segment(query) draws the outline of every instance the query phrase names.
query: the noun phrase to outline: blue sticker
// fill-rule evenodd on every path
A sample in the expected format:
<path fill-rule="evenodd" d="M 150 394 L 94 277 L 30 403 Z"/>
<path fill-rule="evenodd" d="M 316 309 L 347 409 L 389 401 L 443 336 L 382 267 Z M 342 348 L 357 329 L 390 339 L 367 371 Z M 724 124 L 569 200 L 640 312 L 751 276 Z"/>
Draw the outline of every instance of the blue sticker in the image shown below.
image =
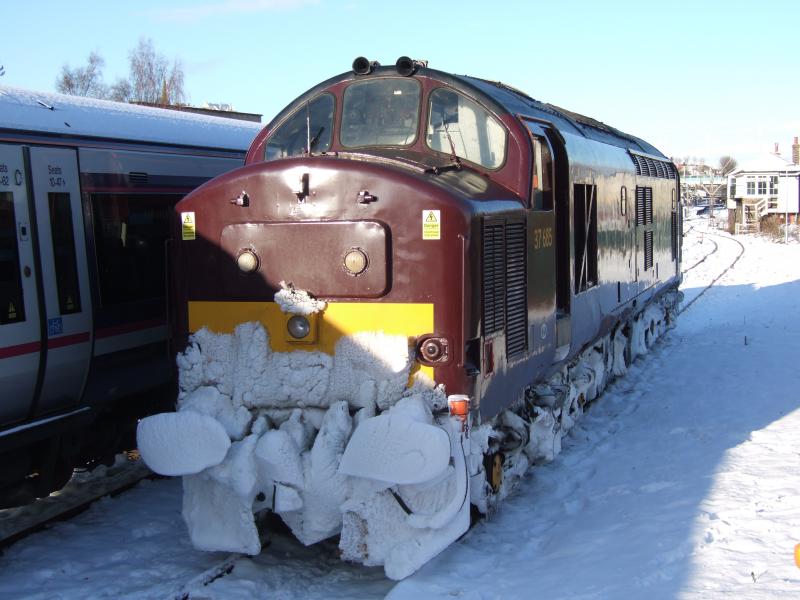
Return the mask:
<path fill-rule="evenodd" d="M 55 318 L 48 319 L 48 336 L 50 337 L 63 334 L 63 324 L 62 317 L 57 317 Z"/>

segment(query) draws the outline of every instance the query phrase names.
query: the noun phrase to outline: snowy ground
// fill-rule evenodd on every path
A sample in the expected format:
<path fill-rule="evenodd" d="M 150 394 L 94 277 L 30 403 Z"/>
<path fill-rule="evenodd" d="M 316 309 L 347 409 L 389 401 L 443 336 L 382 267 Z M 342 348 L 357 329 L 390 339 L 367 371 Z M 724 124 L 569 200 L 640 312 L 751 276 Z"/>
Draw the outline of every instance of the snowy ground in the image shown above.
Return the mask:
<path fill-rule="evenodd" d="M 227 557 L 193 550 L 180 517 L 180 480 L 148 481 L 118 497 L 101 501 L 81 516 L 17 543 L 0 556 L 0 598 L 170 598 L 188 589 L 192 598 L 415 598 L 445 597 L 614 599 L 619 598 L 800 598 L 800 573 L 791 555 L 800 535 L 800 247 L 742 237 L 747 252 L 732 270 L 680 317 L 678 326 L 648 356 L 638 360 L 627 377 L 614 383 L 574 430 L 556 462 L 533 470 L 518 491 L 500 510 L 412 577 L 398 584 L 386 579 L 382 571 L 339 563 L 335 544 L 306 548 L 289 538 L 277 535 L 260 556 L 238 560 L 233 572 L 207 586 L 187 584 Z M 705 221 L 698 218 L 684 241 L 685 267 L 710 254 L 684 278 L 687 304 L 741 251 L 738 245 L 725 237 L 702 234 Z"/>

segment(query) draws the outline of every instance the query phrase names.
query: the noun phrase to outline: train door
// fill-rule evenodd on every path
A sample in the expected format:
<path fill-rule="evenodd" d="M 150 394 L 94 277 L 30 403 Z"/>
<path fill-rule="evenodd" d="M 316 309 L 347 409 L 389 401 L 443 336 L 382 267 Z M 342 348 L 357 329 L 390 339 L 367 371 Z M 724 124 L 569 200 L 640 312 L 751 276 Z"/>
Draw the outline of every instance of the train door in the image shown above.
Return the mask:
<path fill-rule="evenodd" d="M 74 407 L 80 399 L 90 360 L 92 335 L 91 300 L 89 289 L 83 218 L 81 204 L 76 152 L 72 150 L 48 148 L 31 148 L 30 153 L 31 172 L 39 249 L 42 268 L 41 277 L 46 317 L 46 367 L 33 417 Z"/>
<path fill-rule="evenodd" d="M 556 181 L 555 150 L 554 146 L 557 142 L 552 131 L 542 124 L 524 120 L 531 138 L 532 158 L 532 172 L 531 209 L 529 221 L 529 238 L 530 258 L 528 262 L 529 345 L 531 354 L 542 358 L 542 364 L 549 363 L 559 342 L 559 328 L 564 323 L 557 320 L 560 314 L 558 286 L 557 231 L 558 195 L 560 191 Z"/>
<path fill-rule="evenodd" d="M 0 427 L 24 420 L 28 416 L 35 393 L 39 368 L 41 344 L 41 329 L 35 271 L 34 255 L 28 199 L 27 179 L 22 146 L 0 145 L 0 391 Z"/>

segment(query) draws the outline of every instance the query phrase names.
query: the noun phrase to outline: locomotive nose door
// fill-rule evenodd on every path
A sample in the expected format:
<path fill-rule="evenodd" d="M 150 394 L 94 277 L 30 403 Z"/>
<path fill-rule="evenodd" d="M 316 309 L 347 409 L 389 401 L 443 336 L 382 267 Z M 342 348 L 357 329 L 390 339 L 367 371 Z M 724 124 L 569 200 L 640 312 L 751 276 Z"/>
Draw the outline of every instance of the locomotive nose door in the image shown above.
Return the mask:
<path fill-rule="evenodd" d="M 0 428 L 25 419 L 28 415 L 34 395 L 40 359 L 40 326 L 31 230 L 31 221 L 29 213 L 27 184 L 22 146 L 0 145 Z"/>
<path fill-rule="evenodd" d="M 46 320 L 46 368 L 35 410 L 36 415 L 49 413 L 75 406 L 80 399 L 89 364 L 91 349 L 91 301 L 89 289 L 83 214 L 82 214 L 76 154 L 74 150 L 46 148 L 31 148 L 30 153 L 31 170 L 41 268 Z"/>

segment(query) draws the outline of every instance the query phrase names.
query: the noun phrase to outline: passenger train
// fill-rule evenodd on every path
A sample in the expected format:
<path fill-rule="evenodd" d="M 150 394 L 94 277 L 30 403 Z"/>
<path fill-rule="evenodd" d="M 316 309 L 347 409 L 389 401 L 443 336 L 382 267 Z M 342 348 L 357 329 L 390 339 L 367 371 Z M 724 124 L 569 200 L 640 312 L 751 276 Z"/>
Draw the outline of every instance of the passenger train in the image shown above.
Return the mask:
<path fill-rule="evenodd" d="M 603 386 L 653 343 L 674 317 L 681 271 L 679 184 L 676 167 L 651 144 L 593 119 L 535 99 L 507 84 L 433 70 L 424 62 L 403 57 L 390 67 L 359 57 L 350 70 L 315 86 L 287 106 L 252 142 L 244 166 L 217 178 L 184 198 L 175 207 L 176 336 L 180 341 L 181 390 L 178 413 L 152 416 L 140 424 L 139 441 L 144 459 L 162 473 L 185 476 L 184 518 L 198 548 L 256 553 L 260 548 L 257 516 L 267 510 L 279 514 L 305 544 L 339 534 L 343 558 L 385 567 L 389 577 L 403 578 L 467 530 L 472 510 L 489 511 L 530 464 L 553 459 L 561 438 Z M 200 456 L 193 444 L 201 439 L 213 449 Z"/>
<path fill-rule="evenodd" d="M 169 231 L 168 220 L 175 203 L 203 182 L 242 164 L 246 149 L 261 126 L 227 119 L 2 87 L 0 91 L 0 505 L 19 504 L 63 486 L 75 467 L 106 460 L 121 448 L 133 449 L 136 418 L 155 408 L 173 404 L 174 370 L 168 347 L 165 246 Z"/>

